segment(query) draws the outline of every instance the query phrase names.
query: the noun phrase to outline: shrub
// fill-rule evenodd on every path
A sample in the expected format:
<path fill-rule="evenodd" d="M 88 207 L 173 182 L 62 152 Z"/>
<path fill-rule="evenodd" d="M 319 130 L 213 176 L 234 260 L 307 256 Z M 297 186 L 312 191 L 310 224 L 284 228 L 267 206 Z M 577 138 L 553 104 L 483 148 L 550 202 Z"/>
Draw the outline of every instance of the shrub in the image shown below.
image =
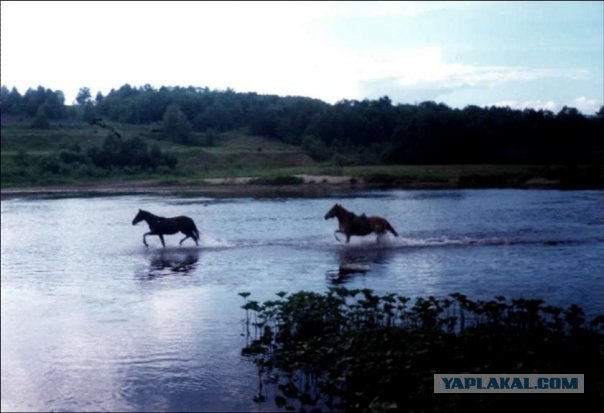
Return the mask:
<path fill-rule="evenodd" d="M 285 185 L 299 185 L 304 183 L 304 179 L 300 177 L 288 175 L 280 175 L 282 176 L 271 177 L 257 178 L 250 180 L 250 184 L 259 185 L 276 185 L 280 186 Z"/>
<path fill-rule="evenodd" d="M 129 168 L 129 172 L 144 170 L 155 170 L 160 166 L 164 165 L 172 169 L 177 165 L 177 159 L 174 155 L 163 153 L 158 145 L 153 145 L 149 151 L 147 144 L 143 139 L 138 137 L 133 139 L 125 140 L 111 135 L 106 138 L 101 147 L 95 147 L 90 149 L 87 154 L 96 167 L 107 169 L 116 169 Z"/>
<path fill-rule="evenodd" d="M 16 166 L 20 168 L 26 168 L 30 165 L 31 161 L 31 157 L 30 156 L 25 150 L 22 149 L 18 151 L 16 155 L 14 155 L 13 160 Z"/>
<path fill-rule="evenodd" d="M 46 113 L 45 107 L 46 106 L 42 105 L 38 107 L 35 117 L 31 125 L 32 128 L 39 129 L 47 129 L 51 126 L 50 125 L 48 117 Z"/>
<path fill-rule="evenodd" d="M 331 158 L 333 154 L 327 147 L 324 141 L 313 136 L 305 136 L 302 140 L 302 146 L 312 159 L 319 161 L 323 161 L 327 160 Z"/>
<path fill-rule="evenodd" d="M 510 301 L 501 296 L 491 301 L 474 301 L 459 293 L 445 298 L 426 297 L 414 300 L 395 294 L 379 296 L 368 289 L 360 290 L 332 287 L 326 294 L 300 291 L 290 295 L 278 293 L 279 299 L 259 303 L 249 299 L 249 293 L 239 293 L 245 300 L 247 344 L 241 352 L 256 363 L 262 380 L 273 384 L 276 390 L 275 405 L 290 410 L 315 409 L 321 411 L 507 411 L 526 407 L 526 399 L 506 394 L 473 395 L 466 398 L 433 394 L 433 374 L 438 373 L 585 373 L 586 395 L 580 398 L 549 394 L 539 402 L 538 411 L 586 410 L 589 406 L 602 405 L 602 394 L 598 394 L 597 383 L 604 381 L 604 355 L 599 351 L 604 335 L 604 316 L 599 316 L 586 325 L 582 311 L 576 304 L 564 309 L 546 305 L 540 300 L 518 299 Z M 260 386 L 254 399 L 259 402 L 266 399 L 264 388 Z"/>

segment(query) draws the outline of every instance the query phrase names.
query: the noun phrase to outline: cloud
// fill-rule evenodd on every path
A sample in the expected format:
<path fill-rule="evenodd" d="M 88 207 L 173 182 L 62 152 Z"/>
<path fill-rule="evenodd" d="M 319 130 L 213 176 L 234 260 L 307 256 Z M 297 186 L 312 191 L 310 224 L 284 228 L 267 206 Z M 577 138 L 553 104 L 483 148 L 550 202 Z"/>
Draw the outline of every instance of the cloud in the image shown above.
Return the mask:
<path fill-rule="evenodd" d="M 374 1 L 370 2 L 348 1 L 326 1 L 322 2 L 314 2 L 304 3 L 304 8 L 311 11 L 314 16 L 320 15 L 326 18 L 355 18 L 406 17 L 414 17 L 436 11 L 448 9 L 457 9 L 467 7 L 476 7 L 476 2 L 472 1 L 432 1 L 428 2 L 424 1 Z"/>
<path fill-rule="evenodd" d="M 486 106 L 510 107 L 509 108 L 522 110 L 523 109 L 548 110 L 553 112 L 557 112 L 561 107 L 559 104 L 551 100 L 543 101 L 545 100 L 528 100 L 524 101 L 508 100 L 500 101 Z"/>
<path fill-rule="evenodd" d="M 603 103 L 597 99 L 582 97 L 571 99 L 558 98 L 554 100 L 537 96 L 529 98 L 524 91 L 535 89 L 535 94 L 542 90 L 545 83 L 572 84 L 568 82 L 584 82 L 590 79 L 591 75 L 586 69 L 494 65 L 479 65 L 447 61 L 439 47 L 435 46 L 389 53 L 371 53 L 353 56 L 345 63 L 353 69 L 356 88 L 354 98 L 376 98 L 387 94 L 396 103 L 409 103 L 433 100 L 455 105 L 489 103 L 489 96 L 499 96 L 493 105 L 508 106 L 519 109 L 526 108 L 543 109 L 557 111 L 564 105 L 575 107 L 585 113 L 595 113 Z"/>
<path fill-rule="evenodd" d="M 548 110 L 555 113 L 559 112 L 563 106 L 574 107 L 584 114 L 595 114 L 603 104 L 602 102 L 592 98 L 582 96 L 572 99 L 571 101 L 564 103 L 556 102 L 552 100 L 526 100 L 522 101 L 514 100 L 506 100 L 500 101 L 487 105 L 488 106 L 511 107 L 509 108 L 522 110 L 523 109 Z"/>
<path fill-rule="evenodd" d="M 21 90 L 39 85 L 64 91 L 68 103 L 72 102 L 79 88 L 83 86 L 105 93 L 126 83 L 136 86 L 190 85 L 249 92 L 309 96 L 333 103 L 342 99 L 364 99 L 388 95 L 396 102 L 449 99 L 452 94 L 466 93 L 466 102 L 476 104 L 489 101 L 538 99 L 543 96 L 528 94 L 533 82 L 543 80 L 588 82 L 594 75 L 586 70 L 496 65 L 483 65 L 447 60 L 441 46 L 418 43 L 401 35 L 400 49 L 385 50 L 381 42 L 368 49 L 350 47 L 330 29 L 332 25 L 350 18 L 358 35 L 368 28 L 361 22 L 379 23 L 381 17 L 391 17 L 402 25 L 419 15 L 426 19 L 431 12 L 477 6 L 474 2 L 315 2 L 270 3 L 258 2 L 153 2 L 142 5 L 136 2 L 120 2 L 118 6 L 103 2 L 50 2 L 32 3 L 10 2 L 2 9 L 2 81 Z M 506 89 L 509 84 L 524 89 L 522 96 Z M 574 104 L 590 108 L 597 104 L 586 99 Z M 572 97 L 590 92 L 574 91 Z M 546 82 L 542 82 L 534 93 L 543 89 Z"/>
<path fill-rule="evenodd" d="M 572 106 L 576 107 L 580 111 L 583 113 L 594 113 L 598 111 L 604 104 L 604 102 L 582 96 L 574 99 Z"/>
<path fill-rule="evenodd" d="M 369 85 L 381 81 L 388 81 L 393 87 L 445 89 L 467 87 L 482 87 L 491 88 L 510 82 L 524 82 L 548 78 L 583 79 L 589 75 L 585 70 L 564 70 L 548 68 L 533 68 L 514 66 L 476 65 L 446 62 L 439 47 L 426 48 L 386 54 L 370 55 L 359 58 L 357 64 L 361 69 L 359 74 L 362 81 Z"/>

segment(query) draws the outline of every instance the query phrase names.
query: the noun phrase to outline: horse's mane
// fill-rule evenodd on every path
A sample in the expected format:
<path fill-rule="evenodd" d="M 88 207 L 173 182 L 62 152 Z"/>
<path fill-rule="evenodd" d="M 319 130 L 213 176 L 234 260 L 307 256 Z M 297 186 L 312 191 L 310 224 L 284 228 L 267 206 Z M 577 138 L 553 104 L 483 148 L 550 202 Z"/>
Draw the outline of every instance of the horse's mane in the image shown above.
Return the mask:
<path fill-rule="evenodd" d="M 162 218 L 164 217 L 158 216 L 148 211 L 144 210 L 141 209 L 140 211 L 143 215 L 148 216 L 154 218 Z"/>
<path fill-rule="evenodd" d="M 347 210 L 347 209 L 342 206 L 338 204 L 337 205 L 338 209 L 340 210 L 349 217 L 353 218 L 358 217 L 360 216 L 358 215 L 352 211 Z"/>
<path fill-rule="evenodd" d="M 142 219 L 147 221 L 148 222 L 152 221 L 153 222 L 158 223 L 166 219 L 166 218 L 159 216 L 156 215 L 148 211 L 140 209 L 139 215 L 141 215 Z"/>
<path fill-rule="evenodd" d="M 348 210 L 341 205 L 339 204 L 335 204 L 333 208 L 344 213 L 349 214 L 354 214 L 353 212 Z"/>

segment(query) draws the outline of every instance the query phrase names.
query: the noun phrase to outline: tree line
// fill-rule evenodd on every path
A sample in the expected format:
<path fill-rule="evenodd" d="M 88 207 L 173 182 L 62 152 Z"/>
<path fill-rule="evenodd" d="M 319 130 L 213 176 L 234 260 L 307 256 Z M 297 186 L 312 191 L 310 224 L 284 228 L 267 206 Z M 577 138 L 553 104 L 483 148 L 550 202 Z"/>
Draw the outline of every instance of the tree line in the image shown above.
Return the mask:
<path fill-rule="evenodd" d="M 406 164 L 501 163 L 601 163 L 604 158 L 604 106 L 593 116 L 584 115 L 574 107 L 563 107 L 558 113 L 533 109 L 515 110 L 508 107 L 480 107 L 471 105 L 461 109 L 430 101 L 413 104 L 395 104 L 386 96 L 372 100 L 343 100 L 333 104 L 306 97 L 266 95 L 255 93 L 239 93 L 229 89 L 221 91 L 197 87 L 134 87 L 126 84 L 105 94 L 99 93 L 93 98 L 88 88 L 81 88 L 74 106 L 65 106 L 63 93 L 40 87 L 28 90 L 22 95 L 15 89 L 2 86 L 0 110 L 3 118 L 25 117 L 32 118 L 43 128 L 45 119 L 54 120 L 79 117 L 89 121 L 97 116 L 112 122 L 153 125 L 158 137 L 184 144 L 195 144 L 194 133 L 214 134 L 234 130 L 275 139 L 304 147 L 310 155 L 319 160 L 331 159 L 340 164 L 351 163 L 374 164 L 383 163 Z"/>

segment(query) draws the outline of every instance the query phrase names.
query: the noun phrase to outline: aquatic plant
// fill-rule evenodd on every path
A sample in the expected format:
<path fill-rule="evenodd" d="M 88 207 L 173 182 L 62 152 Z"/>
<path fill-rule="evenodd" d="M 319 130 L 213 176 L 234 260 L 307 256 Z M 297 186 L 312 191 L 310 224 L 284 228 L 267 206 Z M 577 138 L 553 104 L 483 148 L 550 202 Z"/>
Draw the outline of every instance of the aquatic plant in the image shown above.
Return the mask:
<path fill-rule="evenodd" d="M 258 366 L 259 382 L 254 401 L 265 402 L 267 398 L 266 386 L 272 386 L 275 395 L 272 401 L 276 407 L 291 411 L 464 411 L 478 409 L 505 411 L 515 408 L 525 408 L 529 400 L 539 400 L 536 411 L 552 411 L 602 405 L 602 392 L 595 389 L 604 382 L 604 355 L 601 350 L 604 336 L 604 316 L 598 316 L 587 325 L 582 309 L 574 304 L 565 309 L 547 305 L 541 300 L 529 299 L 508 300 L 500 296 L 488 301 L 470 299 L 464 295 L 456 293 L 444 298 L 429 297 L 412 299 L 397 294 L 377 295 L 371 290 L 333 287 L 323 294 L 304 291 L 288 294 L 281 292 L 278 299 L 258 303 L 241 294 L 245 300 L 247 345 L 241 351 Z M 437 373 L 526 373 L 585 374 L 586 394 L 576 396 L 548 394 L 523 399 L 511 394 L 465 395 L 433 394 L 433 375 Z"/>

